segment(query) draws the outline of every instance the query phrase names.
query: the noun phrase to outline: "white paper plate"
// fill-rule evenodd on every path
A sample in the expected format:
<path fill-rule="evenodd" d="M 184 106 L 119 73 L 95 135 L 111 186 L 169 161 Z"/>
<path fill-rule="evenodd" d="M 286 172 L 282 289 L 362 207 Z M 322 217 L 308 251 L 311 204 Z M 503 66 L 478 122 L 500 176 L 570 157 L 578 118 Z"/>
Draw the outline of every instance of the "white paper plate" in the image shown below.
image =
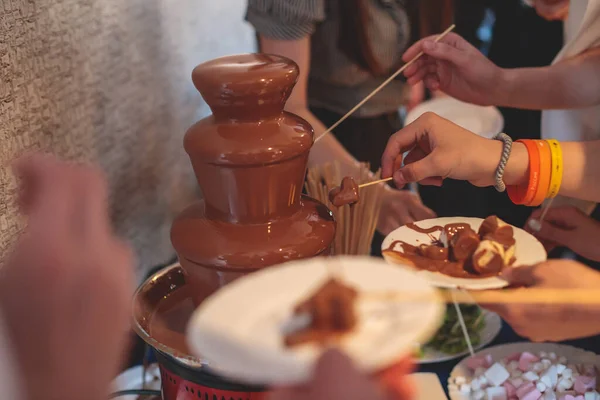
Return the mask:
<path fill-rule="evenodd" d="M 127 370 L 122 373 L 113 381 L 111 389 L 114 392 L 135 389 L 142 389 L 143 379 L 142 372 L 143 374 L 143 366 L 137 366 Z M 161 389 L 161 383 L 160 372 L 157 364 L 152 364 L 147 368 L 145 376 L 146 384 L 144 388 L 145 389 L 160 391 Z M 118 400 L 137 400 L 139 396 L 135 395 L 117 397 Z"/>
<path fill-rule="evenodd" d="M 485 326 L 480 333 L 480 341 L 479 345 L 475 346 L 474 349 L 476 351 L 483 348 L 492 342 L 500 332 L 502 327 L 502 320 L 497 314 L 483 310 L 485 321 Z M 452 354 L 448 354 L 428 348 L 424 348 L 424 352 L 422 357 L 418 361 L 419 364 L 428 364 L 439 363 L 459 358 L 469 354 L 468 350 L 460 353 Z"/>
<path fill-rule="evenodd" d="M 485 107 L 466 103 L 450 97 L 442 97 L 424 102 L 418 105 L 407 114 L 405 121 L 406 125 L 412 122 L 426 112 L 433 112 L 444 118 L 449 120 L 454 123 L 483 137 L 491 138 L 502 131 L 504 127 L 504 120 L 499 110 L 495 107 L 491 106 Z"/>
<path fill-rule="evenodd" d="M 500 345 L 485 349 L 475 354 L 476 356 L 488 354 L 492 356 L 493 360 L 496 361 L 514 354 L 526 351 L 534 353 L 545 352 L 554 352 L 558 357 L 563 356 L 567 358 L 568 362 L 573 364 L 586 363 L 593 364 L 600 368 L 600 357 L 594 353 L 578 348 L 572 346 L 550 343 L 538 343 L 524 342 L 522 343 L 516 343 Z M 472 372 L 466 365 L 467 357 L 458 363 L 451 372 L 450 379 L 461 376 L 466 377 L 472 377 Z M 450 392 L 450 400 L 463 400 L 460 393 Z"/>
<path fill-rule="evenodd" d="M 507 286 L 507 282 L 498 277 L 491 277 L 479 279 L 458 278 L 445 275 L 435 272 L 419 270 L 419 274 L 427 279 L 432 285 L 443 288 L 460 288 L 468 290 L 483 290 L 503 288 Z M 516 243 L 515 254 L 515 267 L 522 265 L 533 265 L 544 261 L 548 258 L 544 247 L 534 236 L 519 228 L 513 226 Z M 428 235 L 417 232 L 403 225 L 389 234 L 382 243 L 382 250 L 387 249 L 393 241 L 400 240 L 412 245 L 417 245 L 431 242 Z M 439 225 L 443 226 L 450 223 L 469 223 L 476 232 L 484 219 L 479 218 L 457 217 L 449 217 L 447 218 L 437 218 L 416 222 L 419 227 L 427 228 Z M 392 258 L 384 255 L 385 259 L 392 264 L 399 265 L 414 271 L 414 267 L 396 263 Z"/>
<path fill-rule="evenodd" d="M 316 346 L 305 346 L 294 349 L 284 348 L 281 328 L 290 317 L 295 306 L 307 297 L 330 277 L 329 271 L 336 270 L 343 279 L 360 292 L 412 291 L 420 295 L 430 293 L 433 301 L 413 303 L 390 299 L 358 301 L 359 324 L 354 332 L 346 336 L 340 346 L 362 370 L 369 372 L 377 371 L 394 363 L 402 356 L 412 351 L 414 343 L 426 342 L 441 324 L 445 307 L 437 296 L 436 291 L 425 279 L 410 271 L 397 268 L 379 259 L 367 257 L 320 257 L 307 260 L 295 261 L 250 274 L 229 284 L 205 301 L 193 315 L 188 330 L 188 339 L 192 352 L 208 361 L 212 369 L 223 376 L 247 383 L 264 384 L 291 384 L 304 382 L 311 376 L 313 364 L 323 349 Z"/>

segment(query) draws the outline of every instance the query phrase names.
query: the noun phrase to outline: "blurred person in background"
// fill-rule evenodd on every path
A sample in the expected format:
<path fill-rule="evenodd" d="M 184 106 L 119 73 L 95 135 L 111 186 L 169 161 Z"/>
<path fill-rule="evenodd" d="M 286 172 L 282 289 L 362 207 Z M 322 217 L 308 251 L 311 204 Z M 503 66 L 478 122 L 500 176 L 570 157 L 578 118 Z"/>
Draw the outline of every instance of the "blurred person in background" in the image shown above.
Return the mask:
<path fill-rule="evenodd" d="M 426 0 L 414 1 L 346 0 L 288 1 L 282 0 L 249 0 L 246 18 L 256 30 L 261 52 L 283 55 L 295 61 L 300 66 L 300 77 L 287 105 L 287 110 L 304 118 L 313 126 L 317 137 L 368 95 L 402 65 L 401 54 L 411 42 L 426 34 L 431 34 L 449 26 L 452 20 L 452 1 Z M 343 175 L 355 175 L 357 161 L 368 162 L 373 172 L 379 169 L 381 155 L 389 136 L 402 127 L 399 109 L 404 106 L 410 108 L 421 102 L 424 96 L 423 87 L 410 88 L 399 78 L 388 85 L 330 133 L 317 142 L 311 151 L 309 166 L 329 163 L 335 160 L 340 163 Z M 387 186 L 377 230 L 384 236 L 401 225 L 435 216 L 434 212 L 423 205 L 418 197 L 411 192 L 394 190 Z M 373 242 L 373 252 L 380 253 L 381 236 Z"/>

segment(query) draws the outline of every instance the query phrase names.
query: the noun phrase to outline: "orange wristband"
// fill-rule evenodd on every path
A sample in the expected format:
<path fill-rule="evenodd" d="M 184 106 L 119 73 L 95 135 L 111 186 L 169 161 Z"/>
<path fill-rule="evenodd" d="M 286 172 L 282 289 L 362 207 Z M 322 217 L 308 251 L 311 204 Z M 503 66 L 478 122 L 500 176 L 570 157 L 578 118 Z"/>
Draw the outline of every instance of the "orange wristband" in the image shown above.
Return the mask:
<path fill-rule="evenodd" d="M 507 192 L 512 202 L 520 205 L 523 204 L 527 205 L 531 203 L 537 191 L 539 181 L 540 165 L 540 155 L 538 147 L 533 140 L 517 140 L 517 142 L 523 143 L 526 147 L 529 158 L 529 177 L 527 185 L 507 186 Z"/>
<path fill-rule="evenodd" d="M 527 205 L 536 207 L 542 204 L 548 195 L 552 170 L 552 156 L 550 146 L 548 142 L 544 140 L 536 140 L 535 143 L 538 149 L 540 158 L 540 165 L 538 186 L 536 192 L 532 201 Z"/>

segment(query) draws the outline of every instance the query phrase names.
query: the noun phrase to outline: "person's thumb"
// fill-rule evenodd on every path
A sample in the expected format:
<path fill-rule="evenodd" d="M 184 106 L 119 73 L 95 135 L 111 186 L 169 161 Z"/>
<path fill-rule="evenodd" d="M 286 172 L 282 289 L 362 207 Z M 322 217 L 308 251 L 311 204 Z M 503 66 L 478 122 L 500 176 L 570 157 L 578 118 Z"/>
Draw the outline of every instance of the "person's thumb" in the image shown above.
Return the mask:
<path fill-rule="evenodd" d="M 446 43 L 440 42 L 436 42 L 431 40 L 424 42 L 422 47 L 425 54 L 430 56 L 435 59 L 447 61 L 455 65 L 459 66 L 464 65 L 467 60 L 465 52 L 453 46 Z"/>
<path fill-rule="evenodd" d="M 502 272 L 501 277 L 508 282 L 510 286 L 516 287 L 525 286 L 532 286 L 539 282 L 538 280 L 536 272 L 539 267 L 537 264 L 532 266 L 528 266 L 512 267 L 506 269 Z"/>
<path fill-rule="evenodd" d="M 394 173 L 393 177 L 395 182 L 398 187 L 401 187 L 409 183 L 419 182 L 426 179 L 440 176 L 440 174 L 437 170 L 433 161 L 436 156 L 433 152 L 424 158 L 414 162 L 405 165 Z"/>

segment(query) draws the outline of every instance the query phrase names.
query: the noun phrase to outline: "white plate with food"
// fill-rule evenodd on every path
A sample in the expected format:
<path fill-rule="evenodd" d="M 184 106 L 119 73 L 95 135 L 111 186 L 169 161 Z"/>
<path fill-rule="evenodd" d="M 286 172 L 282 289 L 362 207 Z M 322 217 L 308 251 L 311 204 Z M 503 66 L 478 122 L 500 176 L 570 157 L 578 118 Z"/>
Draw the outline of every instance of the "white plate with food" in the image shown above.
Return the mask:
<path fill-rule="evenodd" d="M 504 120 L 501 113 L 496 107 L 490 106 L 480 106 L 463 102 L 448 96 L 442 97 L 423 102 L 410 111 L 405 118 L 405 124 L 409 124 L 426 112 L 432 112 L 466 129 L 483 137 L 492 138 L 503 130 L 504 126 Z"/>
<path fill-rule="evenodd" d="M 499 277 L 501 270 L 509 266 L 515 267 L 540 263 L 548 258 L 543 246 L 534 236 L 519 228 L 508 225 L 494 216 L 490 216 L 484 220 L 479 218 L 456 217 L 430 219 L 400 227 L 388 235 L 382 243 L 382 255 L 388 262 L 416 271 L 435 286 L 443 288 L 458 288 L 470 290 L 486 290 L 506 287 L 508 283 Z"/>
<path fill-rule="evenodd" d="M 439 328 L 445 308 L 439 292 L 424 279 L 411 271 L 397 268 L 379 259 L 368 257 L 347 257 L 320 257 L 283 264 L 244 276 L 221 289 L 203 303 L 192 316 L 188 331 L 188 342 L 193 353 L 207 360 L 210 367 L 223 376 L 246 383 L 284 385 L 304 382 L 311 376 L 313 365 L 323 350 L 331 346 L 338 347 L 352 358 L 358 367 L 367 372 L 375 372 L 390 366 L 404 356 L 412 352 L 414 343 L 426 342 Z"/>
<path fill-rule="evenodd" d="M 444 323 L 429 342 L 419 347 L 418 357 L 417 360 L 419 364 L 430 364 L 443 362 L 459 358 L 469 354 L 468 346 L 453 304 L 448 304 Z M 497 314 L 484 310 L 475 305 L 460 305 L 461 311 L 470 340 L 474 350 L 479 350 L 490 344 L 497 336 L 501 330 L 502 326 L 502 320 Z"/>
<path fill-rule="evenodd" d="M 524 342 L 495 346 L 481 351 L 461 361 L 452 371 L 448 383 L 448 390 L 451 400 L 488 399 L 514 399 L 554 400 L 561 399 L 586 400 L 599 400 L 600 396 L 595 390 L 600 358 L 594 353 L 571 346 L 549 343 L 536 343 Z"/>

